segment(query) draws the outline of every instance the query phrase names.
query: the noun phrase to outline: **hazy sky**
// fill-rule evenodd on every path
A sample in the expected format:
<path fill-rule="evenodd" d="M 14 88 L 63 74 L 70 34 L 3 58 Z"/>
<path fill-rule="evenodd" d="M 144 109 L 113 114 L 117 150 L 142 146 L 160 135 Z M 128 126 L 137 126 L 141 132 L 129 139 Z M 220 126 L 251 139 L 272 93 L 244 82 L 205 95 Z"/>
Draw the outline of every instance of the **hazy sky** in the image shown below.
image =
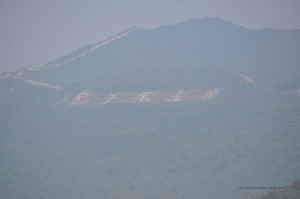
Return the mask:
<path fill-rule="evenodd" d="M 300 0 L 0 0 L 0 72 L 7 71 L 13 71 L 19 68 L 44 65 L 47 62 L 57 58 L 77 49 L 81 46 L 99 41 L 134 25 L 143 28 L 152 28 L 160 25 L 171 24 L 191 19 L 207 17 L 219 17 L 237 24 L 250 28 L 279 28 L 288 29 L 295 28 L 300 29 Z"/>

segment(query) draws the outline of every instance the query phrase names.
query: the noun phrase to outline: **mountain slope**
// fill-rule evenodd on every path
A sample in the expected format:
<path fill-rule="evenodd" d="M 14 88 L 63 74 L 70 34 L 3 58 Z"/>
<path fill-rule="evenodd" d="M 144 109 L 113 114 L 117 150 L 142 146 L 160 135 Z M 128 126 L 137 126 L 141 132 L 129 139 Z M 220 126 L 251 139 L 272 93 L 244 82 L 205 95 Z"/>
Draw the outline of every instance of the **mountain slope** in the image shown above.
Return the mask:
<path fill-rule="evenodd" d="M 65 57 L 51 63 L 37 70 L 30 69 L 19 71 L 15 76 L 36 81 L 44 82 L 66 88 L 75 84 L 85 84 L 99 81 L 104 84 L 107 79 L 116 79 L 121 73 L 129 79 L 136 77 L 136 73 L 147 76 L 150 72 L 155 76 L 159 73 L 189 68 L 200 70 L 212 66 L 217 66 L 229 71 L 245 74 L 270 87 L 275 88 L 279 88 L 284 87 L 286 90 L 289 82 L 294 81 L 292 88 L 299 87 L 299 69 L 298 64 L 300 60 L 299 30 L 291 30 L 287 31 L 266 29 L 262 30 L 249 30 L 239 26 L 217 19 L 205 19 L 180 23 L 172 26 L 164 26 L 151 30 L 144 30 L 133 28 L 129 29 L 106 40 L 83 48 Z"/>
<path fill-rule="evenodd" d="M 13 73 L 2 73 L 0 79 L 0 195 L 6 198 L 140 198 L 203 198 L 208 199 L 253 198 L 266 190 L 246 190 L 239 187 L 256 186 L 274 186 L 283 187 L 300 177 L 299 145 L 300 137 L 300 104 L 298 92 L 300 85 L 300 30 L 250 30 L 219 19 L 200 19 L 149 30 L 131 28 L 103 41 L 82 48 L 66 56 L 53 61 L 43 67 L 23 69 Z"/>

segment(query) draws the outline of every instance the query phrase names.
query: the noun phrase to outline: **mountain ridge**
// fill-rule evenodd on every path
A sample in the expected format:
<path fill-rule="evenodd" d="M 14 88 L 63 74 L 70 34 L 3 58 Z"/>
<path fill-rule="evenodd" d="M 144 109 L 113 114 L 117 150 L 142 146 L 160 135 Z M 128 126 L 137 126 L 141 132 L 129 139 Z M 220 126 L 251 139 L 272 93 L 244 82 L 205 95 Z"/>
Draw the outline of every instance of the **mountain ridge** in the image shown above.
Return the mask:
<path fill-rule="evenodd" d="M 82 48 L 43 67 L 22 69 L 12 73 L 2 73 L 0 83 L 0 196 L 10 199 L 50 199 L 54 198 L 63 199 L 98 198 L 113 199 L 117 198 L 144 199 L 160 198 L 247 199 L 254 198 L 265 190 L 246 190 L 239 187 L 283 187 L 300 178 L 299 144 L 300 112 L 299 90 L 300 86 L 300 31 L 251 30 L 216 19 L 204 19 L 149 30 L 139 29 L 131 29 L 99 42 Z"/>
<path fill-rule="evenodd" d="M 251 78 L 257 80 L 261 86 L 271 90 L 296 93 L 300 87 L 300 79 L 296 72 L 300 71 L 298 66 L 300 47 L 298 43 L 300 31 L 289 31 L 264 29 L 260 30 L 251 30 L 225 21 L 219 18 L 206 18 L 193 20 L 147 30 L 132 27 L 102 41 L 81 48 L 69 54 L 51 62 L 41 67 L 22 69 L 12 73 L 2 73 L 1 80 L 8 78 L 19 79 L 33 86 L 41 86 L 45 88 L 65 91 L 73 89 L 76 94 L 88 89 L 97 89 L 101 92 L 125 92 L 124 87 L 131 88 L 127 92 L 148 90 L 189 89 L 203 88 L 208 89 L 222 87 L 226 78 L 234 79 L 241 78 L 248 84 Z M 298 37 L 292 36 L 296 32 Z M 278 60 L 270 62 L 273 58 Z M 284 62 L 284 67 L 279 62 Z M 233 82 L 230 87 L 235 87 Z M 113 79 L 119 79 L 118 83 Z M 160 82 L 161 86 L 155 83 Z M 286 53 L 287 49 L 291 53 Z M 290 67 L 287 71 L 285 67 Z M 69 95 L 65 92 L 64 96 Z"/>

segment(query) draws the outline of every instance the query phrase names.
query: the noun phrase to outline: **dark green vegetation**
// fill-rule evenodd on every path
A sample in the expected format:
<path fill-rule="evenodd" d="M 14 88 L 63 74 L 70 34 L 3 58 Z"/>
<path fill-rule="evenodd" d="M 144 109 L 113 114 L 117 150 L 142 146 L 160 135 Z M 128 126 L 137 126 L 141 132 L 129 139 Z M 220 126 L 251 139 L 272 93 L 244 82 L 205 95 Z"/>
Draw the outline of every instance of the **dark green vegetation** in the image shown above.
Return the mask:
<path fill-rule="evenodd" d="M 257 186 L 272 186 L 283 187 L 300 177 L 300 132 L 300 99 L 296 91 L 300 86 L 300 30 L 250 30 L 216 19 L 204 19 L 148 30 L 132 29 L 128 35 L 105 45 L 86 55 L 58 67 L 53 66 L 70 59 L 71 55 L 54 62 L 37 70 L 24 70 L 20 76 L 12 72 L 9 77 L 0 79 L 0 197 L 10 199 L 24 198 L 29 199 L 123 198 L 138 199 L 166 198 L 211 199 L 254 198 L 266 190 L 245 190 L 238 187 Z M 84 89 L 94 89 L 101 93 L 128 92 L 150 90 L 182 89 L 219 88 L 220 94 L 214 99 L 192 102 L 149 104 L 109 104 L 100 107 L 84 106 L 52 105 L 67 95 L 73 97 Z M 24 80 L 32 80 L 61 87 L 61 90 L 28 84 Z M 94 45 L 82 48 L 73 55 L 78 56 Z M 256 83 L 247 82 L 241 74 L 251 78 Z"/>
<path fill-rule="evenodd" d="M 258 199 L 296 199 L 300 198 L 300 180 L 297 181 L 296 181 L 289 187 L 285 188 L 282 190 L 280 190 L 274 189 L 272 192 L 266 193 L 260 196 Z"/>

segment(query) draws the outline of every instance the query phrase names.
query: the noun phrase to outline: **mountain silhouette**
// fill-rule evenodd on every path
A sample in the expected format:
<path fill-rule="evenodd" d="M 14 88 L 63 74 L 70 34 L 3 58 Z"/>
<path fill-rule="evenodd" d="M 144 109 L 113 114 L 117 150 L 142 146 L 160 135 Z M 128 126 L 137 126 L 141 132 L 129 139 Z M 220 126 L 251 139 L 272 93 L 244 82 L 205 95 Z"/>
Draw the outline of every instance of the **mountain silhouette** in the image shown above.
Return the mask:
<path fill-rule="evenodd" d="M 300 116 L 300 30 L 248 29 L 217 18 L 206 18 L 182 22 L 174 25 L 162 26 L 149 30 L 132 27 L 103 41 L 85 46 L 67 55 L 40 67 L 22 69 L 15 72 L 1 73 L 0 78 L 0 195 L 4 198 L 14 199 L 67 198 L 140 198 L 200 198 L 209 199 L 254 198 L 267 190 L 253 189 L 243 189 L 247 187 L 283 187 L 300 178 L 299 144 Z"/>

